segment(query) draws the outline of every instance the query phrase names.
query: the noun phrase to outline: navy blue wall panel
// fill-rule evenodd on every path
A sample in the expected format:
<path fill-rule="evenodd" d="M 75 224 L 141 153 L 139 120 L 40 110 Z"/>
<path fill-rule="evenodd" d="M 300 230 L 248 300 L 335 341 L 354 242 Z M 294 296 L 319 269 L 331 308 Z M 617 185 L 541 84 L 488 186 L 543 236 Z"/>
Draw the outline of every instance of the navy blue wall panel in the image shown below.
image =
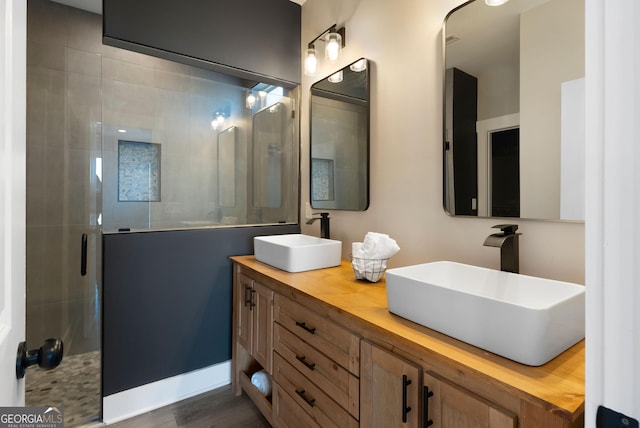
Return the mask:
<path fill-rule="evenodd" d="M 103 43 L 215 70 L 250 80 L 262 81 L 266 83 L 280 83 L 288 87 L 299 85 L 301 78 L 301 6 L 288 0 L 103 0 Z"/>
<path fill-rule="evenodd" d="M 232 264 L 228 257 L 234 255 L 253 254 L 253 236 L 300 232 L 299 225 L 275 225 L 268 226 L 132 233 L 105 234 L 103 240 L 103 397 L 112 394 L 231 359 L 232 279 Z"/>

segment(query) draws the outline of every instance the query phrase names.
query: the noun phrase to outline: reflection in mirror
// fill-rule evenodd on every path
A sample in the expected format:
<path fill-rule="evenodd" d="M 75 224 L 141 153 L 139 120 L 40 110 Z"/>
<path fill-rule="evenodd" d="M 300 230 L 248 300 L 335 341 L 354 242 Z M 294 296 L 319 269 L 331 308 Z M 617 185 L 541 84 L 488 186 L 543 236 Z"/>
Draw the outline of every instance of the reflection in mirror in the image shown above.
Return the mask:
<path fill-rule="evenodd" d="M 236 126 L 231 126 L 218 134 L 218 140 L 217 144 L 218 154 L 218 194 L 220 207 L 232 208 L 236 206 L 236 201 L 235 197 L 236 191 Z"/>
<path fill-rule="evenodd" d="M 283 172 L 283 156 L 284 150 L 283 143 L 288 140 L 284 136 L 285 124 L 285 107 L 282 103 L 278 102 L 261 110 L 253 116 L 253 206 L 260 208 L 280 208 L 282 204 Z"/>
<path fill-rule="evenodd" d="M 445 44 L 444 149 L 444 207 L 450 214 L 486 217 L 513 217 L 554 220 L 584 220 L 584 0 L 512 0 L 499 7 L 488 7 L 483 0 L 475 0 L 455 9 L 446 20 L 443 32 Z"/>
<path fill-rule="evenodd" d="M 359 210 L 367 210 L 369 202 L 369 61 L 363 58 L 311 86 L 311 95 L 310 190 L 312 207 L 316 209 Z"/>

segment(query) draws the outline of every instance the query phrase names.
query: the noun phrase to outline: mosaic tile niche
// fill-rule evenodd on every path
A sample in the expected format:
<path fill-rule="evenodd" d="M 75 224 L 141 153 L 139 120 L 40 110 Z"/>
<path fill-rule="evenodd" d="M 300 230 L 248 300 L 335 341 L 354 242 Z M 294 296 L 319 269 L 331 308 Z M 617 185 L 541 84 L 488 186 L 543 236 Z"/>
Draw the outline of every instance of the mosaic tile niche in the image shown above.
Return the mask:
<path fill-rule="evenodd" d="M 312 184 L 312 200 L 317 201 L 334 201 L 334 160 L 328 159 L 312 158 L 312 164 L 313 166 L 311 170 L 313 175 L 311 182 Z"/>
<path fill-rule="evenodd" d="M 161 149 L 159 144 L 120 140 L 118 142 L 118 200 L 121 202 L 159 202 L 161 199 L 160 178 L 160 157 Z"/>

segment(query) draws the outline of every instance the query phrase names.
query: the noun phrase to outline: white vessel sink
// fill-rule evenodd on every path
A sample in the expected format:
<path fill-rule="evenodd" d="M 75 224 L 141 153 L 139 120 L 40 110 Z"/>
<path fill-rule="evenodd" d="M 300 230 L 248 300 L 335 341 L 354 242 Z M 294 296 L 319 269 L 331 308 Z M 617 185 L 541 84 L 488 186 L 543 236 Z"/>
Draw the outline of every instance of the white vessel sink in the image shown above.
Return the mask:
<path fill-rule="evenodd" d="M 340 265 L 341 259 L 342 245 L 341 241 L 320 238 L 302 234 L 288 234 L 257 237 L 254 238 L 254 252 L 257 260 L 288 272 L 298 272 L 326 268 Z"/>
<path fill-rule="evenodd" d="M 478 347 L 526 365 L 537 366 L 544 364 L 584 338 L 585 316 L 584 286 L 451 262 L 441 261 L 386 270 L 386 282 L 389 311 L 402 317 Z"/>

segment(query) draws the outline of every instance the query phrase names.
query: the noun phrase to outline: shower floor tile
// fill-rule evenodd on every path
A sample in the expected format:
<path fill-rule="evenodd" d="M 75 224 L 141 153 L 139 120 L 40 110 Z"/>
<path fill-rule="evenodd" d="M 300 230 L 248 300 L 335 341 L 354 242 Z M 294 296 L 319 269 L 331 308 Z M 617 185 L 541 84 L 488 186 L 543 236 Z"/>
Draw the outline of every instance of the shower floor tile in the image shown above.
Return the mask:
<path fill-rule="evenodd" d="M 52 370 L 43 370 L 37 367 L 28 368 L 25 378 L 25 398 L 27 406 L 63 406 L 65 427 L 77 426 L 99 418 L 101 410 L 100 371 L 100 351 L 94 351 L 65 357 L 59 366 Z"/>

